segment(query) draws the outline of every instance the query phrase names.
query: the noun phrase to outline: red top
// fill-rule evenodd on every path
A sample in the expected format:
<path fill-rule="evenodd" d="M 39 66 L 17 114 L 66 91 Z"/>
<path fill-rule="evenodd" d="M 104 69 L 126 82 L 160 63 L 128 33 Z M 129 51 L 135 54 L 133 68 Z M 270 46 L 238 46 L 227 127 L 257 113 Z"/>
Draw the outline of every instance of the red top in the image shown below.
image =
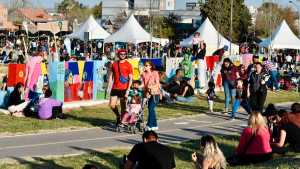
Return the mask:
<path fill-rule="evenodd" d="M 146 89 L 149 85 L 161 84 L 160 83 L 159 73 L 156 71 L 152 71 L 150 72 L 143 72 L 141 76 L 142 81 Z"/>
<path fill-rule="evenodd" d="M 113 84 L 112 89 L 125 90 L 127 90 L 129 83 L 130 82 L 124 84 L 120 82 L 120 74 L 125 78 L 129 78 L 129 75 L 132 75 L 132 65 L 127 61 L 121 62 L 115 61 L 112 66 L 113 78 Z M 118 62 L 119 63 L 119 69 L 118 67 Z M 120 72 L 119 74 L 119 70 L 120 68 Z"/>
<path fill-rule="evenodd" d="M 268 129 L 264 127 L 262 128 L 260 128 L 256 134 L 255 138 L 252 141 L 248 147 L 246 154 L 254 155 L 259 154 L 266 154 L 272 152 L 272 150 L 270 144 L 270 134 Z M 237 154 L 242 154 L 244 150 L 246 145 L 252 136 L 252 129 L 249 127 L 248 127 L 244 129 L 240 138 L 240 141 L 236 151 Z"/>
<path fill-rule="evenodd" d="M 213 55 L 215 56 L 209 56 L 205 57 L 207 66 L 207 68 L 209 71 L 213 71 L 215 63 L 217 63 L 219 60 L 219 56 L 217 55 Z"/>

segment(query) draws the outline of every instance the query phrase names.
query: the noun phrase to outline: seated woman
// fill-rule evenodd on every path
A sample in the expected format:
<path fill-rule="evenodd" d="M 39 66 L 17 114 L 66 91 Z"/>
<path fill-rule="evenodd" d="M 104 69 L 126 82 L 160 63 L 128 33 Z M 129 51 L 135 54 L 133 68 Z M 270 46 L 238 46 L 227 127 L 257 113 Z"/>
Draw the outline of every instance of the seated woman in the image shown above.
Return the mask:
<path fill-rule="evenodd" d="M 171 95 L 177 92 L 178 92 L 180 86 L 180 82 L 182 79 L 182 71 L 179 69 L 177 69 L 176 72 L 176 74 L 169 79 L 169 83 L 166 84 L 162 86 L 164 90 L 171 94 Z"/>
<path fill-rule="evenodd" d="M 182 102 L 191 102 L 193 100 L 194 90 L 193 88 L 187 81 L 183 80 L 180 82 L 180 86 L 178 91 L 173 96 L 175 97 L 177 101 Z"/>
<path fill-rule="evenodd" d="M 38 115 L 39 119 L 46 120 L 53 118 L 54 118 L 55 115 L 52 113 L 53 107 L 63 106 L 61 105 L 64 104 L 60 101 L 56 100 L 52 98 L 51 99 L 52 93 L 53 92 L 49 89 L 47 89 L 44 94 L 44 98 L 41 98 L 39 102 L 38 109 Z"/>
<path fill-rule="evenodd" d="M 18 83 L 17 83 L 13 91 L 10 95 L 8 99 L 7 105 L 8 109 L 12 116 L 20 117 L 24 117 L 23 111 L 26 107 L 28 105 L 29 101 L 25 101 L 22 99 L 22 95 L 24 91 L 24 85 L 20 82 Z"/>
<path fill-rule="evenodd" d="M 260 113 L 256 112 L 252 112 L 249 119 L 248 123 L 248 127 L 245 128 L 242 133 L 239 144 L 236 150 L 235 155 L 233 159 L 231 158 L 228 159 L 229 164 L 233 165 L 237 165 L 263 162 L 268 160 L 271 159 L 272 155 L 272 150 L 270 144 L 270 134 L 265 121 L 263 117 Z"/>
<path fill-rule="evenodd" d="M 196 152 L 192 154 L 192 159 L 195 164 L 195 168 L 198 169 L 225 169 L 227 164 L 226 161 L 226 160 L 222 152 L 219 148 L 218 145 L 213 137 L 209 135 L 205 136 L 204 135 L 201 139 L 200 147 L 201 151 L 201 154 L 196 153 Z"/>

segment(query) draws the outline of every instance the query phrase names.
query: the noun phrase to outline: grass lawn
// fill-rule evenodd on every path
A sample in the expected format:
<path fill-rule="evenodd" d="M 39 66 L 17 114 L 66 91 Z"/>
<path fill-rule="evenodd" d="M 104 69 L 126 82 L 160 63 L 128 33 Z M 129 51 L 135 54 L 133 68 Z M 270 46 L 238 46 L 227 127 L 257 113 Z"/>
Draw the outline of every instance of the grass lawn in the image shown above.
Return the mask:
<path fill-rule="evenodd" d="M 54 158 L 35 158 L 32 160 L 17 159 L 18 163 L 4 164 L 0 165 L 0 169 L 40 169 L 44 168 L 67 169 L 80 169 L 87 163 L 96 165 L 102 169 L 117 169 L 123 154 L 127 154 L 131 148 L 125 149 L 102 151 L 84 150 L 86 153 L 82 155 L 68 157 Z M 253 165 L 248 166 L 228 167 L 234 169 L 255 169 L 253 168 L 262 169 L 299 169 L 300 165 L 300 154 L 289 153 L 284 156 L 278 156 L 274 157 L 274 159 L 264 163 Z M 174 150 L 176 157 L 176 161 L 177 169 L 192 169 L 193 165 L 191 161 L 191 154 L 195 151 L 199 149 L 199 140 L 193 140 L 177 144 L 173 144 L 169 146 Z M 226 156 L 230 156 L 234 150 L 234 148 L 238 142 L 238 136 L 217 136 L 216 139 L 225 155 Z"/>
<path fill-rule="evenodd" d="M 87 127 L 97 127 L 106 125 L 114 122 L 114 115 L 107 105 L 100 105 L 95 107 L 86 107 L 78 109 L 70 110 L 66 111 L 67 119 L 63 120 L 58 119 L 56 120 L 43 121 L 41 120 L 30 118 L 21 118 L 11 117 L 0 113 L 0 133 L 4 134 L 11 133 L 30 133 L 47 130 L 54 130 L 63 128 L 66 129 L 75 129 Z M 196 115 L 207 111 L 207 103 L 205 97 L 200 97 L 191 103 L 180 103 L 169 105 L 160 105 L 157 110 L 159 119 L 173 118 L 188 115 Z M 290 92 L 282 91 L 277 93 L 272 92 L 268 92 L 267 103 L 294 102 L 300 100 L 299 94 L 295 92 Z M 224 104 L 224 98 L 223 93 L 218 93 L 218 99 L 217 99 L 214 107 L 215 111 L 222 111 Z"/>

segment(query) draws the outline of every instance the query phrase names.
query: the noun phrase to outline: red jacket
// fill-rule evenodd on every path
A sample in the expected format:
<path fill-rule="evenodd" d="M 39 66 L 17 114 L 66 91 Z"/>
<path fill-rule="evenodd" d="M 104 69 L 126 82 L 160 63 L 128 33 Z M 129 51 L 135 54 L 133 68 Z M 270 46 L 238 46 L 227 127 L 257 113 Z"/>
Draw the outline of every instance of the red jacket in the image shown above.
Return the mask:
<path fill-rule="evenodd" d="M 250 144 L 248 143 L 252 136 L 252 128 L 248 127 L 244 129 L 240 138 L 240 141 L 236 151 L 237 154 L 242 154 L 245 150 L 247 143 L 248 145 L 248 147 L 246 152 L 245 153 L 245 154 L 250 155 L 257 155 L 266 154 L 272 152 L 272 150 L 270 144 L 270 135 L 269 131 L 266 127 L 262 127 L 256 132 L 256 136 L 253 137 L 255 137 Z"/>

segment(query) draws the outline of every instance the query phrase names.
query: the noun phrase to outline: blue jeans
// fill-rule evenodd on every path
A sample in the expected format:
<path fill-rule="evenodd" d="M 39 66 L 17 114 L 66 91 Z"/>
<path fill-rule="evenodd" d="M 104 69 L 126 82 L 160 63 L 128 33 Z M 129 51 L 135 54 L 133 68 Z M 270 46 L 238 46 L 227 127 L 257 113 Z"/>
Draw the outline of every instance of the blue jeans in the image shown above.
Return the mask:
<path fill-rule="evenodd" d="M 229 106 L 231 99 L 234 99 L 236 95 L 236 91 L 235 88 L 230 88 L 230 85 L 228 81 L 224 81 L 223 84 L 224 91 L 225 97 L 225 108 L 228 109 L 229 107 Z"/>
<path fill-rule="evenodd" d="M 176 99 L 177 101 L 182 102 L 192 102 L 194 98 L 195 97 L 190 96 L 192 97 L 187 97 L 177 96 Z"/>
<path fill-rule="evenodd" d="M 236 116 L 237 111 L 241 105 L 242 106 L 244 108 L 249 115 L 251 112 L 251 108 L 247 100 L 245 99 L 240 99 L 242 100 L 238 99 L 235 99 L 233 103 L 231 115 L 231 118 L 237 117 Z"/>
<path fill-rule="evenodd" d="M 159 103 L 160 96 L 158 95 L 154 95 L 156 96 L 151 96 L 151 97 L 148 102 L 148 119 L 147 126 L 151 128 L 153 127 L 157 127 L 156 111 L 155 109 L 157 104 Z"/>
<path fill-rule="evenodd" d="M 273 89 L 274 86 L 277 91 L 279 89 L 278 78 L 277 80 L 278 72 L 276 70 L 274 71 L 270 71 L 270 74 L 271 76 L 268 82 L 268 86 Z"/>

